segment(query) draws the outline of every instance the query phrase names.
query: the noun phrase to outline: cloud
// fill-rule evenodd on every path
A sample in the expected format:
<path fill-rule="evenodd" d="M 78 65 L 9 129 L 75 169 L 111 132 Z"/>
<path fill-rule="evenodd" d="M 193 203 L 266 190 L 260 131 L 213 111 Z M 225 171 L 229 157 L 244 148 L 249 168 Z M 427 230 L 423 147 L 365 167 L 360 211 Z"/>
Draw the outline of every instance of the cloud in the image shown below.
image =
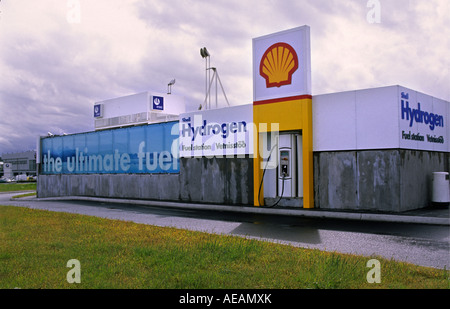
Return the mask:
<path fill-rule="evenodd" d="M 311 26 L 312 70 L 312 84 L 313 94 L 350 90 L 398 84 L 450 101 L 450 67 L 448 56 L 450 45 L 449 2 L 445 0 L 423 1 L 413 0 L 379 1 L 381 10 L 380 23 L 371 24 L 366 19 L 369 9 L 365 0 L 340 1 L 322 0 L 289 1 L 269 0 L 224 0 L 210 1 L 200 0 L 134 1 L 104 0 L 79 0 L 79 23 L 70 23 L 70 14 L 75 0 L 42 0 L 32 5 L 26 0 L 0 1 L 0 104 L 1 122 L 0 153 L 34 149 L 37 135 L 48 133 L 73 133 L 93 130 L 92 107 L 94 102 L 148 90 L 166 91 L 169 80 L 177 79 L 171 93 L 185 96 L 190 108 L 195 108 L 203 102 L 205 91 L 205 60 L 200 57 L 199 48 L 206 46 L 211 54 L 211 65 L 217 68 L 228 98 L 232 104 L 247 104 L 252 102 L 252 38 L 306 24 Z"/>

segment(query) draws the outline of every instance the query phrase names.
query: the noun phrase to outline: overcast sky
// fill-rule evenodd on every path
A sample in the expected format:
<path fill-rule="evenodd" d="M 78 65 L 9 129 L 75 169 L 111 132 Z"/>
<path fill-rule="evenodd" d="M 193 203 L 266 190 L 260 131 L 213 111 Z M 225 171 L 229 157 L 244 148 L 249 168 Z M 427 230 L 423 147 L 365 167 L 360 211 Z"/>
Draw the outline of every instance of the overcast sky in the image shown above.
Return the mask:
<path fill-rule="evenodd" d="M 98 101 L 145 91 L 167 92 L 167 83 L 175 77 L 176 83 L 172 88 L 172 93 L 184 96 L 190 107 L 196 107 L 203 102 L 205 87 L 205 63 L 199 53 L 200 47 L 207 47 L 211 55 L 211 65 L 217 68 L 229 101 L 233 105 L 252 103 L 252 38 L 304 25 L 311 26 L 312 95 L 326 93 L 394 85 L 401 85 L 443 99 L 450 101 L 450 0 L 349 0 L 163 0 L 134 1 L 128 0 L 0 0 L 0 154 L 36 149 L 36 137 L 51 132 L 55 134 L 93 131 L 93 104 Z"/>

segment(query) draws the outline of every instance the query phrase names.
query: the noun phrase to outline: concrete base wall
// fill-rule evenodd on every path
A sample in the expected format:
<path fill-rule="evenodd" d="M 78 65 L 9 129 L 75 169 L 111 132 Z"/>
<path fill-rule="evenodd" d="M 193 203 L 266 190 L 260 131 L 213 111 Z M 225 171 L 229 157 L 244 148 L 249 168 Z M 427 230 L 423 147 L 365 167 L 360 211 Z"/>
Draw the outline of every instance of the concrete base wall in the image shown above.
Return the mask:
<path fill-rule="evenodd" d="M 39 175 L 37 183 L 37 197 L 76 196 L 89 196 L 159 200 L 246 205 L 253 204 L 253 161 L 249 158 L 181 158 L 180 163 L 180 174 L 89 174 Z"/>
<path fill-rule="evenodd" d="M 39 175 L 37 183 L 37 193 L 38 197 L 75 196 L 85 196 L 108 197 L 125 198 L 148 199 L 175 200 L 179 198 L 179 178 L 177 174 L 147 175 L 119 174 L 112 174 L 60 175 Z"/>
<path fill-rule="evenodd" d="M 184 201 L 193 202 L 202 202 L 224 204 L 234 204 L 253 205 L 253 158 L 213 158 L 209 159 L 203 158 L 180 159 L 180 180 L 181 186 L 180 199 Z"/>
<path fill-rule="evenodd" d="M 431 197 L 431 180 L 433 172 L 442 171 L 449 171 L 450 161 L 449 153 L 395 149 L 390 150 L 370 150 L 358 151 L 324 152 L 314 153 L 314 180 L 315 206 L 319 208 L 332 209 L 372 210 L 399 212 L 422 208 L 429 205 Z"/>
<path fill-rule="evenodd" d="M 376 150 L 329 152 L 314 152 L 314 195 L 316 208 L 385 211 L 399 212 L 426 207 L 430 204 L 432 172 L 449 171 L 450 161 L 450 153 L 445 153 L 396 149 L 389 150 Z M 253 158 L 181 158 L 180 163 L 180 174 L 94 174 L 72 175 L 39 175 L 37 185 L 37 197 L 72 196 L 90 196 L 209 203 L 236 205 L 253 205 Z"/>

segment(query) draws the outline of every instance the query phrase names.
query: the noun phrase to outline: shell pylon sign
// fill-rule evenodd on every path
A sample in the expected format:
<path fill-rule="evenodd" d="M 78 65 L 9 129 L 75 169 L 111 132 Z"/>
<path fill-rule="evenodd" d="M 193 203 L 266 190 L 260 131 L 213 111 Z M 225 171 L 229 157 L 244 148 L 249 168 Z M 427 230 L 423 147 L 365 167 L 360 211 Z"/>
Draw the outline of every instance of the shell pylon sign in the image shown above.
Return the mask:
<path fill-rule="evenodd" d="M 278 87 L 291 84 L 292 80 L 292 75 L 298 68 L 298 59 L 297 54 L 293 47 L 286 43 L 275 43 L 266 50 L 260 62 L 260 75 L 266 79 L 266 88 L 274 87 Z"/>
<path fill-rule="evenodd" d="M 301 95 L 311 95 L 311 74 L 310 39 L 310 30 L 309 26 L 303 26 L 253 39 L 253 76 L 254 92 L 253 101 L 256 102 L 264 100 L 282 98 Z"/>
<path fill-rule="evenodd" d="M 284 131 L 294 132 L 302 136 L 301 149 L 297 165 L 303 167 L 298 172 L 303 184 L 303 190 L 297 190 L 304 195 L 298 197 L 301 201 L 299 206 L 306 208 L 313 208 L 314 202 L 313 193 L 312 118 L 311 73 L 310 38 L 310 29 L 307 25 L 255 38 L 253 40 L 253 118 L 257 128 L 254 139 L 254 206 L 264 206 L 264 196 L 261 192 L 264 170 L 262 163 L 264 159 L 260 150 L 261 137 L 263 133 L 273 132 L 272 127 L 276 128 L 280 134 Z"/>

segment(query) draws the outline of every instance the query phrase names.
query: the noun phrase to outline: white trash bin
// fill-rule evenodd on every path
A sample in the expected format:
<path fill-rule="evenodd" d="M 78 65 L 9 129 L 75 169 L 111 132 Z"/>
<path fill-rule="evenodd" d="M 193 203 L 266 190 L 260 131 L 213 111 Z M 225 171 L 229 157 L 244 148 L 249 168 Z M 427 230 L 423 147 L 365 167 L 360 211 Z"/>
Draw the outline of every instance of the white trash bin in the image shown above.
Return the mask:
<path fill-rule="evenodd" d="M 450 189 L 449 172 L 434 172 L 432 179 L 432 204 L 437 205 L 450 205 Z"/>

